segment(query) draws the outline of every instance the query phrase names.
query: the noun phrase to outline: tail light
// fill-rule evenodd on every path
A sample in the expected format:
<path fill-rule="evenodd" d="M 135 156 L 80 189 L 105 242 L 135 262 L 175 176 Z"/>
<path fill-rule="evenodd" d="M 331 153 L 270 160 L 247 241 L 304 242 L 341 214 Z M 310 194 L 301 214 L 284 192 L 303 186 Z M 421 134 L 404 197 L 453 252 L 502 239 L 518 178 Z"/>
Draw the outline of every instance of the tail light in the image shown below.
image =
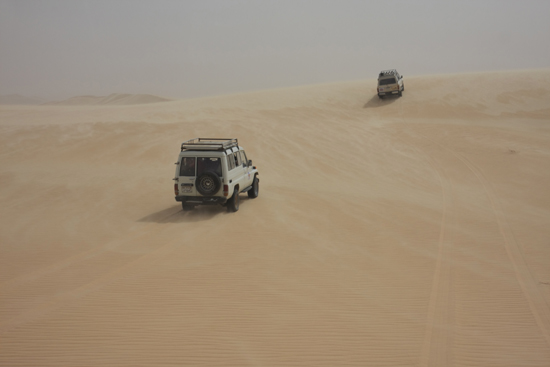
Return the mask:
<path fill-rule="evenodd" d="M 224 185 L 223 188 L 223 192 L 225 197 L 229 196 L 228 195 L 228 191 L 229 191 L 228 185 Z"/>
<path fill-rule="evenodd" d="M 178 185 L 176 182 L 174 185 L 174 192 L 176 196 L 180 194 L 179 193 Z"/>

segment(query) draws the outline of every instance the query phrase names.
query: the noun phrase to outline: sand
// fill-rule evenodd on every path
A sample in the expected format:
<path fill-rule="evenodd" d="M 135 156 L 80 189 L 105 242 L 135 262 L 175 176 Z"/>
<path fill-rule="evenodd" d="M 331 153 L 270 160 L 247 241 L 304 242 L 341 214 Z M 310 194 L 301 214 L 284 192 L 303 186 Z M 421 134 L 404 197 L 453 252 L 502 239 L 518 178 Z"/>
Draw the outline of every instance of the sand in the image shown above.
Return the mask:
<path fill-rule="evenodd" d="M 404 97 L 379 100 L 375 93 L 375 79 L 198 99 L 133 105 L 47 106 L 0 106 L 0 366 L 550 366 L 550 70 L 521 71 L 405 78 Z M 228 213 L 221 206 L 201 207 L 185 213 L 174 199 L 172 178 L 181 141 L 196 137 L 236 137 L 260 171 L 260 196 L 255 200 L 243 195 L 238 213 Z"/>
<path fill-rule="evenodd" d="M 73 97 L 65 100 L 43 103 L 47 105 L 129 105 L 164 102 L 169 101 L 172 99 L 146 94 L 133 94 L 113 93 L 107 96 L 96 96 L 86 95 Z"/>

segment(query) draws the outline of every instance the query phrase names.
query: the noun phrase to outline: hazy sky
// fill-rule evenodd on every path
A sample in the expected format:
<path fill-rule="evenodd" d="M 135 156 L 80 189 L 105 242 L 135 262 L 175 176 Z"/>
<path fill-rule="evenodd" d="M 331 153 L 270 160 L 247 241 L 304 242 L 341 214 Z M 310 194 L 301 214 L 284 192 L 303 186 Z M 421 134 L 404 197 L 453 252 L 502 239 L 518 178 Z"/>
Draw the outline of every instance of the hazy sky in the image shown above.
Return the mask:
<path fill-rule="evenodd" d="M 107 95 L 111 93 L 144 93 L 176 98 L 188 98 L 255 90 L 339 81 L 375 78 L 381 69 L 396 68 L 405 76 L 414 75 L 550 67 L 550 0 L 460 0 L 452 1 L 430 0 L 379 1 L 361 0 L 154 0 L 0 0 L 0 94 L 18 94 L 54 99 L 66 98 L 77 95 Z"/>

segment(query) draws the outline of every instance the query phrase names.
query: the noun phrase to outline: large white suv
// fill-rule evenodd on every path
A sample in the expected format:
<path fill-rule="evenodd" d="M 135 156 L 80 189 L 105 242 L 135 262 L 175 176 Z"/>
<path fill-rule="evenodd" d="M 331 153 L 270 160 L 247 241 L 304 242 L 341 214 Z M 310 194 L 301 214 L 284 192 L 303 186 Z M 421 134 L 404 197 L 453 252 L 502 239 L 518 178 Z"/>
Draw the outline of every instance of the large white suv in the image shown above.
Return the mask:
<path fill-rule="evenodd" d="M 183 210 L 190 210 L 199 205 L 220 204 L 227 207 L 228 211 L 235 212 L 239 210 L 239 193 L 247 192 L 249 198 L 256 198 L 259 193 L 259 172 L 247 157 L 245 152 L 236 139 L 206 138 L 195 138 L 182 143 L 175 174 L 174 192 L 176 201 L 181 202 Z"/>
<path fill-rule="evenodd" d="M 379 73 L 377 90 L 379 99 L 381 99 L 388 95 L 395 95 L 401 96 L 404 88 L 403 76 L 398 73 L 395 68 L 388 70 L 384 70 Z"/>

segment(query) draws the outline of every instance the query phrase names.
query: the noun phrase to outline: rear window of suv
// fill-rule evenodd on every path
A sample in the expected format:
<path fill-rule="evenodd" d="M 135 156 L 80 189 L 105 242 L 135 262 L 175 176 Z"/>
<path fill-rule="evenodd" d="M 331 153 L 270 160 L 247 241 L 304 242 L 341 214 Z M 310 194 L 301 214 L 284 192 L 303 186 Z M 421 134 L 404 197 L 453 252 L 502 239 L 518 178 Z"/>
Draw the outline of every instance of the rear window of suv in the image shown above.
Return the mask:
<path fill-rule="evenodd" d="M 395 84 L 396 82 L 397 81 L 393 78 L 387 78 L 385 79 L 380 79 L 379 81 L 379 85 L 384 85 Z"/>
<path fill-rule="evenodd" d="M 194 177 L 195 175 L 195 168 L 196 164 L 195 162 L 196 158 L 194 157 L 183 157 L 180 166 L 180 176 L 185 176 Z"/>
<path fill-rule="evenodd" d="M 199 176 L 203 173 L 208 171 L 216 173 L 220 178 L 222 175 L 221 158 L 217 157 L 197 157 L 197 176 Z"/>

